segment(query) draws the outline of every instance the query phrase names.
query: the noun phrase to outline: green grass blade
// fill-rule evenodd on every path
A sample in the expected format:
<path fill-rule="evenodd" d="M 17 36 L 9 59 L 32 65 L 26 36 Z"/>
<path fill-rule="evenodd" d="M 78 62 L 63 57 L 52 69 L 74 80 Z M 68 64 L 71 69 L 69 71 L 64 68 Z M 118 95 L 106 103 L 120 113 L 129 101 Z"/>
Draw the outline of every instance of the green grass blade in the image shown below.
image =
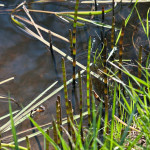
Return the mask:
<path fill-rule="evenodd" d="M 11 127 L 13 136 L 13 138 L 15 145 L 15 149 L 18 150 L 19 150 L 18 143 L 18 139 L 16 133 L 16 131 L 13 118 L 12 109 L 10 99 L 9 102 L 9 110 L 11 123 Z"/>
<path fill-rule="evenodd" d="M 111 127 L 110 140 L 110 150 L 112 150 L 113 146 L 113 136 L 114 132 L 113 134 L 114 130 L 113 131 L 114 127 L 114 117 L 115 113 L 116 99 L 116 85 L 115 83 L 114 92 L 113 102 L 112 115 Z"/>
<path fill-rule="evenodd" d="M 147 36 L 147 34 L 146 29 L 140 15 L 136 6 L 135 8 L 140 21 L 144 31 Z M 148 36 L 147 37 L 148 39 Z"/>
<path fill-rule="evenodd" d="M 125 28 L 128 23 L 133 12 L 137 4 L 138 0 L 136 0 L 136 1 L 130 13 L 126 19 L 125 22 Z M 118 42 L 121 35 L 121 31 L 122 33 L 121 29 L 116 40 L 115 46 L 116 45 L 117 45 Z"/>
<path fill-rule="evenodd" d="M 128 121 L 128 125 L 125 130 L 120 141 L 120 145 L 122 145 L 123 144 L 126 137 L 128 133 L 129 127 L 132 122 L 133 118 L 133 116 L 135 113 L 136 107 L 138 102 L 138 98 L 136 96 L 135 98 L 136 100 L 133 111 L 132 112 Z"/>

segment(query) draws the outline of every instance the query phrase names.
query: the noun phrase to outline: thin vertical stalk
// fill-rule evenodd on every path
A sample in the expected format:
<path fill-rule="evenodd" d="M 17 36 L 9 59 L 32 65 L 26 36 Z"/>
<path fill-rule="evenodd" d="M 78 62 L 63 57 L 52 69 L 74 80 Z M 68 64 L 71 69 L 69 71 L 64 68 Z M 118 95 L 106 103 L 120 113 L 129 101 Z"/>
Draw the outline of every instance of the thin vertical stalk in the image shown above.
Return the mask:
<path fill-rule="evenodd" d="M 102 25 L 101 37 L 102 45 L 103 48 L 104 40 L 104 31 L 105 33 L 104 28 Z M 102 6 L 102 23 L 104 23 L 104 18 L 105 20 L 104 15 L 104 6 Z"/>
<path fill-rule="evenodd" d="M 106 59 L 107 55 L 107 41 L 105 37 L 104 42 L 104 74 L 105 72 L 104 77 L 104 94 L 105 108 L 105 122 L 104 129 L 105 127 L 104 132 L 107 133 L 108 133 L 108 94 L 107 79 L 107 65 L 106 61 L 107 57 Z"/>
<path fill-rule="evenodd" d="M 112 0 L 112 15 L 114 18 L 114 7 L 115 3 L 114 5 L 114 0 Z"/>
<path fill-rule="evenodd" d="M 121 69 L 122 65 L 122 61 L 123 49 L 123 41 L 125 26 L 125 20 L 124 20 L 122 25 L 121 38 L 120 36 L 119 47 L 119 66 Z M 122 79 L 121 70 L 119 70 L 119 74 L 118 75 L 119 79 Z"/>
<path fill-rule="evenodd" d="M 72 35 L 73 41 L 72 40 L 73 44 L 73 72 L 72 79 L 73 77 L 72 88 L 73 86 L 72 91 L 72 104 L 75 112 L 75 81 L 76 67 L 76 33 L 77 19 L 78 8 L 79 4 L 79 0 L 76 0 L 75 11 L 74 17 L 73 30 L 73 37 Z"/>
<path fill-rule="evenodd" d="M 62 116 L 61 105 L 60 96 L 57 96 L 57 100 L 59 104 L 59 108 L 60 112 L 59 110 L 60 123 L 60 129 L 59 129 L 61 136 L 62 134 Z"/>
<path fill-rule="evenodd" d="M 79 85 L 80 99 L 80 107 L 79 105 L 80 113 L 80 120 L 81 130 L 80 135 L 81 133 L 82 143 L 83 141 L 83 132 L 82 119 L 83 121 L 82 112 L 82 83 L 80 71 L 78 73 L 79 81 Z"/>
<path fill-rule="evenodd" d="M 142 58 L 142 47 L 143 49 L 142 44 L 139 49 L 138 63 L 138 78 L 141 78 L 142 75 L 141 72 Z"/>
<path fill-rule="evenodd" d="M 64 90 L 65 98 L 66 112 L 68 116 L 68 95 L 67 88 L 66 79 L 66 75 L 65 62 L 64 58 L 62 58 L 62 64 L 63 78 Z"/>
<path fill-rule="evenodd" d="M 70 112 L 69 115 L 70 113 L 70 118 L 73 125 L 74 125 L 73 115 L 73 111 L 71 101 L 69 99 L 68 103 L 69 103 Z M 73 127 L 71 127 L 72 138 L 74 143 L 76 142 L 75 132 L 74 131 Z M 70 124 L 71 124 L 71 123 L 70 122 Z"/>
<path fill-rule="evenodd" d="M 112 23 L 111 36 L 111 49 L 113 49 L 115 44 L 115 17 L 113 15 L 112 19 Z M 112 63 L 114 61 L 115 53 L 114 53 L 111 58 Z M 114 73 L 114 67 L 112 65 L 112 70 Z"/>
<path fill-rule="evenodd" d="M 56 102 L 56 117 L 58 129 L 60 132 L 60 105 L 58 99 Z M 60 148 L 60 144 L 61 142 L 59 136 L 58 137 L 58 141 L 57 139 L 58 143 L 58 144 Z"/>
<path fill-rule="evenodd" d="M 56 128 L 55 121 L 52 122 L 53 127 L 53 131 L 54 141 L 57 145 L 58 143 L 58 137 Z"/>
<path fill-rule="evenodd" d="M 69 29 L 69 38 L 70 44 L 71 56 L 73 56 L 73 44 L 72 31 L 73 30 Z"/>
<path fill-rule="evenodd" d="M 70 119 L 69 121 L 70 116 L 68 114 L 67 118 L 68 130 L 69 135 L 71 136 L 71 128 Z M 70 149 L 72 150 L 72 145 L 70 140 L 68 139 Z M 69 102 L 68 101 L 68 103 L 69 103 Z"/>
<path fill-rule="evenodd" d="M 46 138 L 46 150 L 49 150 L 49 142 Z M 49 135 L 50 132 L 48 128 L 46 131 L 46 132 L 49 137 Z"/>
<path fill-rule="evenodd" d="M 88 124 L 90 127 L 91 123 L 91 117 L 90 102 L 90 87 L 89 89 L 90 85 L 90 58 L 91 44 L 91 37 L 89 37 L 88 50 L 87 66 L 87 102 L 88 116 Z"/>
<path fill-rule="evenodd" d="M 97 0 L 94 0 L 95 10 L 96 12 L 97 10 Z"/>
<path fill-rule="evenodd" d="M 30 142 L 28 136 L 26 136 L 27 149 L 30 150 L 31 150 L 31 147 Z"/>
<path fill-rule="evenodd" d="M 125 20 L 124 20 L 122 25 L 122 29 L 119 43 L 119 68 L 122 68 L 122 62 L 123 48 L 123 42 L 125 27 Z M 119 119 L 121 116 L 121 106 L 118 100 L 118 109 Z M 120 73 L 122 73 L 120 69 L 119 70 L 118 76 L 121 81 L 122 79 L 122 74 Z M 119 90 L 122 90 L 122 87 L 119 83 L 119 87 L 120 89 Z M 118 95 L 121 95 L 119 93 L 121 92 L 118 91 Z"/>
<path fill-rule="evenodd" d="M 80 112 L 80 120 L 82 116 L 82 84 L 80 70 L 78 73 L 79 81 L 79 85 L 80 99 L 80 108 L 79 106 Z"/>
<path fill-rule="evenodd" d="M 61 101 L 59 94 L 57 97 L 58 108 L 59 112 L 59 117 L 57 118 L 57 122 L 59 122 L 59 124 L 58 128 L 60 132 L 61 137 L 62 136 L 62 132 L 63 134 L 62 129 L 62 114 L 61 107 L 61 103 L 60 99 Z M 60 139 L 58 135 L 58 143 L 61 149 L 62 149 L 61 141 L 59 141 Z"/>
<path fill-rule="evenodd" d="M 114 15 L 112 19 L 112 23 L 111 36 L 111 49 L 115 48 L 114 47 L 115 42 L 114 44 L 115 38 L 115 19 Z"/>

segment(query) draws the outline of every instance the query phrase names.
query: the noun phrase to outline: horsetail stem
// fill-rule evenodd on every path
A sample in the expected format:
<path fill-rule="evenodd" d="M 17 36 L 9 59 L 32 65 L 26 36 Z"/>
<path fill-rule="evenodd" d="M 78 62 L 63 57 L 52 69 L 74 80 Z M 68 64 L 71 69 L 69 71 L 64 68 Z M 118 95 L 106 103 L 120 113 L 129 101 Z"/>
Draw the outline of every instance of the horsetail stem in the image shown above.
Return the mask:
<path fill-rule="evenodd" d="M 78 73 L 79 81 L 79 85 L 80 99 L 80 107 L 79 105 L 80 113 L 80 120 L 82 116 L 82 84 L 80 70 Z"/>
<path fill-rule="evenodd" d="M 71 136 L 71 130 L 70 119 L 69 121 L 70 116 L 68 114 L 67 118 L 68 130 L 69 135 Z M 70 140 L 68 139 L 70 149 L 72 150 L 72 145 Z"/>
<path fill-rule="evenodd" d="M 88 52 L 87 65 L 87 102 L 88 116 L 88 123 L 89 127 L 91 123 L 91 118 L 90 103 L 90 87 L 89 89 L 90 85 L 90 58 L 91 44 L 91 35 L 89 38 L 88 48 Z"/>
<path fill-rule="evenodd" d="M 68 104 L 69 102 L 70 113 L 70 117 L 71 121 L 73 124 L 74 125 L 73 115 L 73 111 L 71 101 L 69 99 Z M 72 135 L 72 137 L 74 144 L 76 141 L 75 133 L 73 127 L 71 128 L 72 130 L 71 129 Z"/>
<path fill-rule="evenodd" d="M 104 26 L 102 26 L 101 37 L 102 45 L 103 47 L 104 39 L 104 34 L 105 30 L 104 32 Z M 102 23 L 104 23 L 104 7 L 102 5 Z"/>
<path fill-rule="evenodd" d="M 111 36 L 111 49 L 115 48 L 114 47 L 115 42 L 114 44 L 115 38 L 115 17 L 113 15 L 112 19 L 112 23 Z"/>
<path fill-rule="evenodd" d="M 59 106 L 59 113 L 60 125 L 60 130 L 59 128 L 60 131 L 61 136 L 62 134 L 62 116 L 61 105 L 61 101 L 59 100 L 61 100 L 59 95 L 58 94 L 57 99 Z"/>
<path fill-rule="evenodd" d="M 71 56 L 73 56 L 73 42 L 72 35 L 72 31 L 73 30 L 69 29 L 69 38 L 70 44 Z"/>
<path fill-rule="evenodd" d="M 107 133 L 108 133 L 108 96 L 107 81 L 107 62 L 106 61 L 107 57 L 106 59 L 107 55 L 107 41 L 105 37 L 104 42 L 104 94 L 105 108 L 105 122 L 104 129 L 105 127 L 104 132 Z"/>
<path fill-rule="evenodd" d="M 57 145 L 58 143 L 58 137 L 56 127 L 55 121 L 52 122 L 53 127 L 53 131 L 54 141 Z"/>
<path fill-rule="evenodd" d="M 65 98 L 66 112 L 68 116 L 68 95 L 67 88 L 66 79 L 66 75 L 65 62 L 64 58 L 62 58 L 62 64 L 63 78 L 64 90 Z"/>
<path fill-rule="evenodd" d="M 72 91 L 72 104 L 75 112 L 75 81 L 76 67 L 76 33 L 77 19 L 78 8 L 79 4 L 79 0 L 76 0 L 75 11 L 74 16 L 73 31 L 73 37 L 72 35 L 73 42 L 72 40 L 73 44 L 73 49 L 72 47 L 73 51 L 73 72 L 72 79 L 73 77 L 72 88 L 73 86 Z"/>
<path fill-rule="evenodd" d="M 122 67 L 122 62 L 123 48 L 123 41 L 125 26 L 125 20 L 124 20 L 122 25 L 122 29 L 119 43 L 119 66 L 120 69 Z M 120 80 L 122 78 L 121 71 L 119 68 L 119 70 L 119 73 L 118 76 Z"/>
<path fill-rule="evenodd" d="M 60 105 L 58 99 L 56 102 L 56 117 L 58 129 L 60 132 Z M 60 139 L 58 135 L 58 141 L 57 139 L 58 143 L 59 147 L 60 146 L 60 142 L 61 144 Z"/>
<path fill-rule="evenodd" d="M 80 121 L 81 129 L 81 133 L 80 131 L 82 141 L 83 143 L 83 132 L 82 119 L 83 119 L 82 116 L 82 83 L 80 71 L 78 73 L 79 82 L 79 86 L 80 98 L 80 107 L 79 105 L 80 113 Z"/>
<path fill-rule="evenodd" d="M 30 142 L 28 136 L 26 136 L 27 149 L 30 150 L 31 150 L 31 147 Z"/>
<path fill-rule="evenodd" d="M 49 150 L 49 142 L 46 138 L 46 150 Z M 46 131 L 46 132 L 49 137 L 49 135 L 50 132 L 48 128 Z"/>

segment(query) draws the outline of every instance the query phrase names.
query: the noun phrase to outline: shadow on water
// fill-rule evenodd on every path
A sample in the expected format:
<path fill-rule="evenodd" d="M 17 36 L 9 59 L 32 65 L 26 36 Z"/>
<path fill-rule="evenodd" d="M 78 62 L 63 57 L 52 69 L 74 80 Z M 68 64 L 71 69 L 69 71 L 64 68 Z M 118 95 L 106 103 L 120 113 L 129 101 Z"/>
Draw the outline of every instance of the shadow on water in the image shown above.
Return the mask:
<path fill-rule="evenodd" d="M 47 50 L 46 46 L 39 41 L 33 38 L 20 30 L 11 22 L 10 15 L 9 13 L 5 14 L 0 14 L 0 22 L 1 20 L 0 29 L 0 80 L 3 80 L 13 76 L 16 78 L 14 80 L 5 84 L 0 87 L 0 94 L 7 96 L 9 91 L 12 97 L 25 107 L 26 105 L 55 81 L 58 80 L 52 59 L 50 51 Z M 146 37 L 138 38 L 142 34 L 143 30 L 137 16 L 135 12 L 131 19 L 126 29 L 125 34 L 124 44 L 126 45 L 124 51 L 124 58 L 133 60 L 137 58 L 137 50 L 139 46 L 139 42 L 141 45 L 143 39 L 145 45 L 145 49 L 150 46 L 146 42 Z M 77 32 L 77 60 L 86 66 L 87 49 L 88 37 L 90 35 L 96 39 L 94 44 L 97 45 L 100 40 L 98 36 L 100 34 L 98 28 L 93 25 L 88 24 L 82 27 L 78 27 Z M 53 15 L 48 15 L 35 13 L 31 13 L 36 23 L 61 35 L 69 39 L 69 29 L 72 29 L 72 25 L 65 22 Z M 39 124 L 43 124 L 52 121 L 52 114 L 55 115 L 55 109 L 56 95 L 43 104 L 46 108 L 45 112 L 35 114 L 34 119 Z M 45 3 L 39 5 L 35 3 L 32 7 L 37 9 L 46 10 L 57 11 L 61 11 L 74 10 L 74 4 L 60 3 Z M 128 5 L 123 4 L 121 9 L 120 6 L 116 10 L 115 17 L 116 15 L 116 26 L 121 27 L 122 19 L 127 17 L 130 12 L 132 7 Z M 55 37 L 52 37 L 52 43 L 67 54 L 70 55 L 70 45 L 59 39 Z M 59 79 L 59 84 L 56 86 L 58 87 L 62 84 L 61 63 L 61 56 L 55 52 L 54 52 Z M 15 8 L 17 4 L 22 2 L 19 0 L 8 0 L 4 2 L 5 6 L 3 10 L 10 8 Z M 17 127 L 17 131 L 21 131 L 32 127 L 27 119 L 26 121 L 21 124 Z M 1 108 L 0 115 L 8 114 L 8 103 L 2 102 L 1 101 L 0 110 Z M 145 14 L 150 5 L 144 4 L 139 4 L 138 6 L 140 14 Z M 67 71 L 67 78 L 70 79 L 72 75 L 72 67 L 70 62 L 66 61 Z M 111 12 L 105 16 L 105 23 L 111 24 L 112 19 Z M 80 9 L 87 10 L 91 9 L 90 5 L 81 4 Z M 34 138 L 31 142 L 31 144 L 36 150 L 37 145 Z M 45 39 L 49 40 L 49 34 L 42 33 Z M 12 104 L 14 110 L 19 108 L 14 104 Z M 43 137 L 39 136 L 41 142 L 43 145 Z M 0 125 L 2 125 L 8 120 L 3 120 Z M 59 93 L 63 98 L 63 90 Z M 110 34 L 108 30 L 107 38 L 109 39 Z M 99 83 L 96 83 L 95 87 L 99 87 Z M 53 91 L 56 87 L 47 93 L 48 94 Z M 98 9 L 102 9 L 100 5 L 98 5 Z M 142 16 L 142 18 L 146 19 L 146 16 Z M 135 28 L 135 24 L 140 25 Z M 65 107 L 64 102 L 61 106 Z M 65 114 L 65 108 L 62 113 Z M 71 97 L 71 90 L 69 90 L 70 94 Z M 132 45 L 134 41 L 135 45 Z M 93 48 L 93 53 L 95 50 Z M 146 53 L 144 55 L 146 58 Z M 71 86 L 68 87 L 71 89 Z"/>

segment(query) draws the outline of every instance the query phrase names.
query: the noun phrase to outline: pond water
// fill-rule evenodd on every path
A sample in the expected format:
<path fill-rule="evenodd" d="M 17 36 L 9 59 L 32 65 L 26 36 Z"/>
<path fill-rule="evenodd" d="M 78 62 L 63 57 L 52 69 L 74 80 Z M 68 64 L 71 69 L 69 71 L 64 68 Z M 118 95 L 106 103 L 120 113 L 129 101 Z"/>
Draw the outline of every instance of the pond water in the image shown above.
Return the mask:
<path fill-rule="evenodd" d="M 50 94 L 54 90 L 62 84 L 61 61 L 62 56 L 58 53 L 54 52 L 58 74 L 56 74 L 55 67 L 52 58 L 51 53 L 48 51 L 46 46 L 38 40 L 34 38 L 28 34 L 19 29 L 16 25 L 12 23 L 10 16 L 10 11 L 6 12 L 7 9 L 14 9 L 22 1 L 18 0 L 9 0 L 5 1 L 0 1 L 0 3 L 4 3 L 5 7 L 1 7 L 0 16 L 0 22 L 1 20 L 0 29 L 0 81 L 11 77 L 15 77 L 15 79 L 11 81 L 0 86 L 0 96 L 8 96 L 8 94 L 24 107 L 28 104 L 37 96 L 58 79 L 57 77 L 59 76 L 59 83 L 51 90 L 46 93 L 46 95 Z M 134 12 L 128 25 L 125 31 L 124 45 L 125 45 L 123 58 L 132 60 L 137 59 L 137 53 L 138 47 L 142 44 L 145 50 L 149 51 L 149 44 L 146 37 L 144 33 L 136 12 Z M 77 28 L 77 60 L 84 65 L 86 65 L 88 39 L 90 35 L 95 39 L 95 48 L 99 46 L 100 41 L 99 37 L 101 28 L 95 26 L 90 24 L 86 24 L 85 26 Z M 36 23 L 44 27 L 69 39 L 69 34 L 68 30 L 72 28 L 72 24 L 67 23 L 62 20 L 54 15 L 43 14 L 39 13 L 31 13 L 33 18 Z M 45 112 L 35 114 L 34 118 L 37 123 L 41 125 L 52 121 L 52 115 L 55 115 L 55 108 L 56 98 L 59 93 L 63 98 L 63 90 L 56 95 L 51 98 L 47 101 L 43 103 L 46 109 Z M 53 11 L 67 11 L 74 10 L 74 4 L 70 2 L 69 4 L 65 2 L 54 2 L 56 3 L 33 4 L 31 5 L 32 9 L 48 10 Z M 119 3 L 115 10 L 116 22 L 116 26 L 121 28 L 122 19 L 127 17 L 132 9 L 133 5 L 125 4 L 121 5 Z M 69 44 L 55 37 L 52 37 L 53 45 L 60 49 L 68 55 L 72 54 L 71 53 Z M 138 4 L 138 10 L 142 17 L 143 21 L 146 20 L 146 14 L 150 4 Z M 2 116 L 9 113 L 8 106 L 8 102 L 5 100 L 1 100 L 0 110 L 0 116 Z M 28 119 L 16 127 L 18 132 L 32 127 Z M 70 61 L 66 61 L 67 71 L 67 78 L 70 79 L 72 75 L 72 69 Z M 92 5 L 86 4 L 81 4 L 78 10 L 90 10 Z M 111 24 L 112 15 L 110 13 L 105 15 L 105 23 Z M 32 138 L 31 143 L 33 149 L 39 149 L 39 148 L 34 138 Z M 49 35 L 43 32 L 41 32 L 44 38 L 47 40 L 49 39 Z M 20 109 L 16 104 L 12 103 L 13 110 L 17 110 Z M 1 127 L 7 120 L 3 120 L 0 124 Z M 144 60 L 146 57 L 146 53 L 143 53 Z M 101 9 L 102 5 L 98 5 L 98 9 Z M 108 38 L 111 32 L 107 32 L 107 36 Z M 106 5 L 106 8 L 110 8 L 110 5 Z M 28 17 L 23 13 L 21 12 L 23 16 Z M 62 113 L 65 114 L 65 108 Z M 101 20 L 101 16 L 99 16 L 99 20 Z M 62 103 L 64 108 L 64 100 Z M 43 146 L 43 138 L 41 143 Z M 93 53 L 95 50 L 93 47 Z M 24 145 L 23 141 L 21 144 Z M 69 94 L 71 91 L 69 89 Z M 71 86 L 68 87 L 71 89 Z M 77 70 L 79 69 L 77 66 Z M 69 95 L 71 98 L 71 94 Z M 135 44 L 134 46 L 133 41 Z"/>

